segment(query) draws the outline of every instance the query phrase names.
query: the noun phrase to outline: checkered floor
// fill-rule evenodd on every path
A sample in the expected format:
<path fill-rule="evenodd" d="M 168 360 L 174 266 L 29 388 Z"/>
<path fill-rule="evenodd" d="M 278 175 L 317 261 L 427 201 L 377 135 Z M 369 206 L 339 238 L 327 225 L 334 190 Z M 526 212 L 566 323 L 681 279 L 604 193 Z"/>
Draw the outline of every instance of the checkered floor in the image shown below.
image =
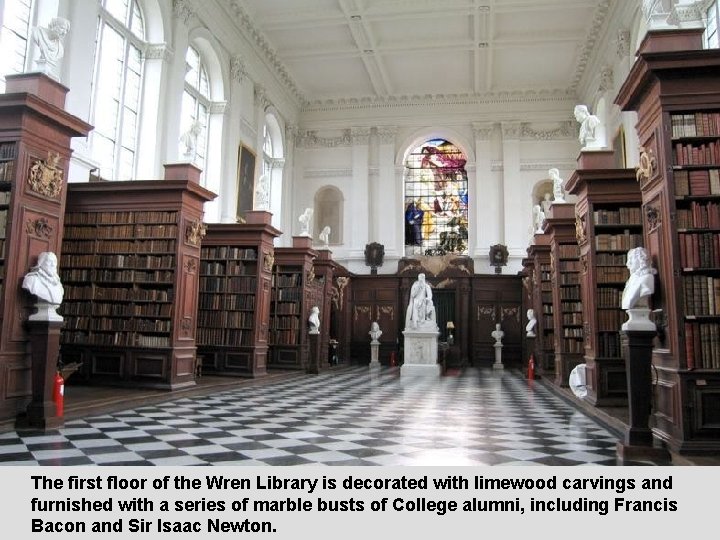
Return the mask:
<path fill-rule="evenodd" d="M 457 376 L 400 378 L 398 369 L 357 367 L 230 391 L 206 397 L 185 398 L 154 406 L 145 406 L 107 415 L 65 422 L 65 428 L 39 435 L 0 433 L 0 465 L 315 465 L 615 465 L 616 437 L 536 383 L 532 384 L 515 373 L 470 369 Z"/>

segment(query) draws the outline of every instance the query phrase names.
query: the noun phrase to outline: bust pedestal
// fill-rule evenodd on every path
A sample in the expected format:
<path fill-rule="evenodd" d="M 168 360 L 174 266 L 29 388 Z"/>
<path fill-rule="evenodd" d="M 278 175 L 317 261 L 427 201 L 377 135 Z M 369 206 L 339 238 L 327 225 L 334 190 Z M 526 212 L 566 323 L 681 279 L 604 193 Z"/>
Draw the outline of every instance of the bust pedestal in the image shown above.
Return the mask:
<path fill-rule="evenodd" d="M 64 425 L 63 417 L 56 415 L 56 405 L 53 401 L 53 388 L 55 376 L 57 372 L 57 362 L 60 345 L 60 331 L 63 324 L 62 319 L 60 321 L 54 320 L 33 320 L 27 322 L 28 333 L 30 337 L 30 345 L 32 368 L 32 398 L 25 414 L 18 417 L 15 426 L 17 430 L 37 430 L 44 431 L 58 428 Z"/>
<path fill-rule="evenodd" d="M 441 374 L 441 366 L 438 362 L 438 344 L 439 330 L 437 328 L 431 329 L 407 330 L 403 331 L 404 339 L 404 361 L 400 371 L 401 375 L 425 375 L 436 376 Z"/>
<path fill-rule="evenodd" d="M 376 340 L 372 340 L 370 345 L 371 353 L 371 358 L 370 362 L 369 367 L 374 368 L 380 368 L 379 357 L 379 348 L 380 342 Z"/>
<path fill-rule="evenodd" d="M 306 372 L 310 374 L 320 374 L 320 336 L 319 331 L 315 331 L 311 330 L 309 333 L 309 360 Z"/>
<path fill-rule="evenodd" d="M 493 369 L 498 370 L 503 370 L 504 366 L 502 363 L 502 351 L 503 345 L 497 341 L 494 345 L 495 353 L 495 362 L 493 365 Z"/>

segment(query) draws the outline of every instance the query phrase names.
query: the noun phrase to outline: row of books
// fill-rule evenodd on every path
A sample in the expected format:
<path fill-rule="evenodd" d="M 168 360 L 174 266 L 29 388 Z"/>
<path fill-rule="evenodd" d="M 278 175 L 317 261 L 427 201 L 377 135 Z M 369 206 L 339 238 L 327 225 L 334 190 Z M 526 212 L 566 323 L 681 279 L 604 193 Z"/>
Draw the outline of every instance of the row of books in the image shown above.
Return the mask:
<path fill-rule="evenodd" d="M 609 358 L 621 358 L 622 354 L 620 336 L 616 331 L 613 333 L 600 333 L 597 335 L 598 349 L 598 356 Z"/>
<path fill-rule="evenodd" d="M 625 230 L 623 234 L 599 234 L 595 236 L 595 247 L 597 251 L 618 250 L 628 250 L 633 248 L 642 246 L 643 238 L 642 234 L 636 234 L 632 233 L 628 230 Z"/>
<path fill-rule="evenodd" d="M 169 253 L 174 252 L 176 244 L 176 240 L 142 239 L 138 239 L 133 241 L 123 240 L 109 240 L 97 244 L 97 252 L 102 254 L 107 253 L 125 253 L 129 254 L 138 253 Z"/>
<path fill-rule="evenodd" d="M 601 266 L 625 266 L 627 262 L 627 253 L 621 253 L 598 252 L 596 255 L 596 265 Z"/>
<path fill-rule="evenodd" d="M 254 294 L 221 294 L 201 293 L 199 297 L 199 305 L 200 309 L 226 310 L 254 310 L 255 306 L 255 298 Z"/>
<path fill-rule="evenodd" d="M 229 328 L 225 329 L 221 328 L 198 328 L 197 333 L 197 343 L 199 347 L 251 347 L 253 344 L 253 331 L 246 329 Z"/>
<path fill-rule="evenodd" d="M 14 161 L 5 161 L 0 163 L 0 182 L 4 182 L 9 183 L 13 182 L 14 178 Z"/>
<path fill-rule="evenodd" d="M 581 298 L 580 288 L 579 285 L 572 285 L 574 286 L 562 287 L 559 292 L 561 300 L 580 300 Z"/>
<path fill-rule="evenodd" d="M 696 113 L 674 114 L 670 116 L 672 136 L 674 138 L 691 137 L 712 136 L 716 136 L 720 135 L 720 113 L 714 113 L 694 112 Z"/>
<path fill-rule="evenodd" d="M 283 289 L 273 289 L 272 294 L 272 300 L 279 302 L 288 302 L 292 301 L 297 302 L 301 300 L 302 296 L 302 291 L 298 288 L 287 288 Z"/>
<path fill-rule="evenodd" d="M 605 287 L 596 289 L 597 307 L 600 308 L 620 308 L 622 292 L 618 289 Z"/>
<path fill-rule="evenodd" d="M 583 318 L 582 313 L 563 313 L 562 318 L 562 325 L 578 326 L 583 324 Z"/>
<path fill-rule="evenodd" d="M 607 284 L 624 283 L 629 277 L 629 271 L 627 267 L 621 266 L 604 266 L 600 267 L 597 267 L 597 283 L 602 284 Z"/>
<path fill-rule="evenodd" d="M 688 369 L 720 369 L 720 323 L 708 323 L 686 322 L 684 326 L 685 332 L 685 342 L 686 364 Z"/>
<path fill-rule="evenodd" d="M 75 239 L 108 239 L 131 238 L 175 238 L 177 235 L 177 225 L 173 224 L 150 225 L 144 224 L 129 224 L 127 225 L 115 225 L 111 227 L 79 226 L 67 226 L 64 230 L 64 238 L 72 240 Z"/>
<path fill-rule="evenodd" d="M 301 283 L 301 276 L 298 272 L 293 274 L 278 274 L 273 276 L 272 283 L 272 287 L 298 287 Z"/>
<path fill-rule="evenodd" d="M 66 331 L 61 334 L 61 343 L 71 345 L 116 346 L 154 348 L 170 347 L 170 338 L 166 336 L 151 336 L 130 332 L 89 333 L 84 331 Z"/>
<path fill-rule="evenodd" d="M 560 274 L 560 284 L 564 286 L 567 285 L 578 285 L 580 282 L 579 266 L 575 270 L 576 266 L 574 264 L 570 273 L 564 273 Z M 579 261 L 577 264 L 579 265 Z"/>
<path fill-rule="evenodd" d="M 174 269 L 175 256 L 171 255 L 155 256 L 157 255 L 139 255 L 135 254 L 129 255 L 120 254 L 116 255 L 102 255 L 86 254 L 80 255 L 64 251 L 61 260 L 60 268 L 114 268 L 118 269 L 122 268 L 133 269 Z M 68 243 L 64 243 L 63 248 L 67 247 Z"/>
<path fill-rule="evenodd" d="M 584 346 L 582 340 L 572 339 L 563 339 L 561 343 L 561 352 L 565 353 L 580 354 L 584 352 Z M 581 337 L 580 335 L 576 337 Z"/>
<path fill-rule="evenodd" d="M 684 268 L 694 268 L 701 269 L 720 268 L 720 234 L 716 233 L 679 233 L 678 238 L 679 242 L 681 266 Z"/>
<path fill-rule="evenodd" d="M 560 258 L 571 259 L 575 258 L 579 258 L 580 255 L 579 246 L 572 244 L 558 244 L 558 254 Z"/>
<path fill-rule="evenodd" d="M 272 330 L 285 329 L 299 329 L 299 318 L 292 316 L 274 316 L 272 322 Z"/>
<path fill-rule="evenodd" d="M 256 277 L 248 276 L 246 277 L 200 277 L 200 291 L 203 293 L 221 293 L 225 292 L 232 293 L 252 293 L 256 291 L 257 285 Z"/>
<path fill-rule="evenodd" d="M 674 170 L 673 175 L 675 193 L 676 197 L 695 196 L 720 195 L 720 169 L 713 168 L 704 170 Z"/>
<path fill-rule="evenodd" d="M 243 329 L 252 329 L 254 322 L 254 312 L 250 311 L 222 311 L 216 310 L 210 311 L 200 310 L 198 314 L 198 327 L 215 327 Z"/>
<path fill-rule="evenodd" d="M 720 278 L 700 275 L 682 276 L 685 313 L 686 316 L 701 316 L 720 315 Z"/>
<path fill-rule="evenodd" d="M 273 330 L 270 334 L 270 345 L 293 345 L 297 344 L 298 340 L 298 330 Z"/>
<path fill-rule="evenodd" d="M 674 165 L 682 166 L 691 165 L 715 165 L 720 164 L 720 141 L 716 142 L 712 142 L 699 145 L 676 143 L 674 149 Z"/>
<path fill-rule="evenodd" d="M 581 267 L 580 262 L 577 260 L 561 260 L 559 263 L 559 272 L 581 272 Z"/>
<path fill-rule="evenodd" d="M 690 208 L 676 208 L 676 223 L 678 229 L 705 228 L 720 228 L 720 204 L 714 202 L 702 203 L 694 201 L 690 203 Z"/>
<path fill-rule="evenodd" d="M 178 216 L 178 212 L 174 211 L 119 211 L 115 212 L 71 212 L 66 214 L 65 219 L 65 225 L 90 225 L 95 224 L 99 225 L 138 224 L 142 223 L 149 224 L 172 224 L 177 223 Z"/>
<path fill-rule="evenodd" d="M 597 319 L 596 323 L 598 332 L 619 332 L 622 324 L 626 319 L 624 311 L 618 309 L 614 310 L 610 309 L 602 309 L 596 311 L 597 315 Z"/>
<path fill-rule="evenodd" d="M 256 275 L 257 271 L 257 267 L 256 263 L 246 264 L 237 260 L 230 260 L 226 262 L 203 260 L 201 260 L 200 267 L 200 273 L 206 275 L 211 275 L 215 276 L 220 275 L 231 275 L 235 276 L 250 275 Z"/>
<path fill-rule="evenodd" d="M 226 260 L 230 259 L 254 261 L 257 260 L 257 249 L 234 246 L 205 246 L 201 248 L 201 259 L 217 259 Z"/>
<path fill-rule="evenodd" d="M 140 304 L 133 304 L 74 302 L 66 302 L 61 305 L 60 310 L 63 316 L 84 316 L 107 317 L 154 317 L 171 318 L 173 305 L 167 303 L 159 304 L 146 303 Z"/>
<path fill-rule="evenodd" d="M 0 238 L 4 238 L 6 237 L 6 233 L 7 219 L 8 211 L 7 209 L 3 209 L 1 210 L 0 211 Z"/>
<path fill-rule="evenodd" d="M 561 301 L 561 310 L 563 313 L 576 312 L 582 312 L 582 303 L 579 301 Z"/>
<path fill-rule="evenodd" d="M 622 207 L 616 210 L 606 210 L 604 209 L 593 211 L 593 221 L 595 225 L 611 224 L 614 225 L 636 225 L 640 226 L 642 223 L 642 218 L 641 209 L 638 207 Z"/>

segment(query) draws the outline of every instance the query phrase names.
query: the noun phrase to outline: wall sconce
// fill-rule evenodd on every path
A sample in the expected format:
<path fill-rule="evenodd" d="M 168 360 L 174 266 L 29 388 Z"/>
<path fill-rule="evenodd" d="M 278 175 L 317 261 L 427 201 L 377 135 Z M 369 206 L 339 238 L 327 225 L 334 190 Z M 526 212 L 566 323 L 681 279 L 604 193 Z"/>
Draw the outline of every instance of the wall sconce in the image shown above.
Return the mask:
<path fill-rule="evenodd" d="M 452 332 L 455 328 L 454 323 L 453 321 L 449 321 L 446 323 L 447 335 L 447 341 L 449 345 L 453 345 L 454 341 L 454 337 Z"/>

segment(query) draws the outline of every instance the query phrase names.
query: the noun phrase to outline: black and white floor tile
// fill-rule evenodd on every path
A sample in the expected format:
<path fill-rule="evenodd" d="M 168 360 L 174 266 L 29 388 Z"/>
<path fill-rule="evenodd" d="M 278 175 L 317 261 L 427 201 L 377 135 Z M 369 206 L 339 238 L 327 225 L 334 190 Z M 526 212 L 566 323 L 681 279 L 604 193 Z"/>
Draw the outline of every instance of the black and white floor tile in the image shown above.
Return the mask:
<path fill-rule="evenodd" d="M 233 390 L 205 397 L 184 398 L 153 406 L 145 406 L 106 415 L 67 421 L 64 428 L 42 434 L 0 433 L 0 465 L 354 465 L 380 466 L 385 465 L 616 465 L 615 436 L 538 384 L 525 380 L 517 373 L 469 368 L 457 376 L 400 378 L 399 368 L 353 368 Z"/>

